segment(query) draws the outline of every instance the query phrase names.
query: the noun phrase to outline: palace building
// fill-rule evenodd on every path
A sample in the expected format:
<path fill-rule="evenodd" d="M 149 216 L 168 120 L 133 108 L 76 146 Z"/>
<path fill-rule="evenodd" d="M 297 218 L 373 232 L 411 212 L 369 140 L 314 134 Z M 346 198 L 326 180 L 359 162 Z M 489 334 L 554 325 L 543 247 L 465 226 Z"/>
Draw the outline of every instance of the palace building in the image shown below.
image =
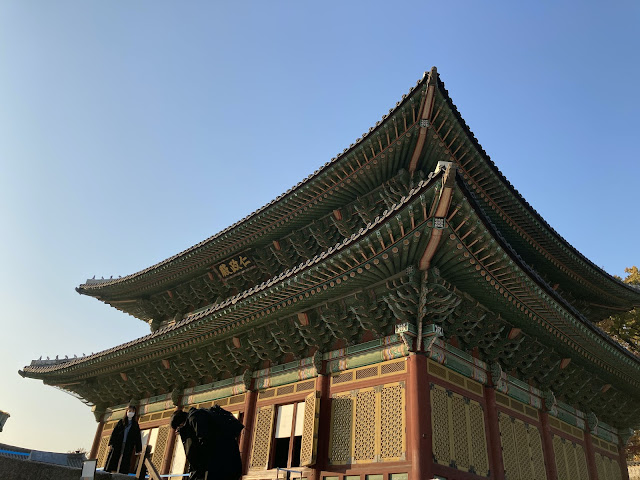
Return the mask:
<path fill-rule="evenodd" d="M 130 401 L 139 405 L 140 425 L 153 448 L 152 461 L 161 473 L 182 473 L 185 469 L 184 451 L 168 422 L 175 408 L 223 406 L 246 425 L 239 441 L 246 480 L 283 478 L 282 467 L 296 471 L 292 478 L 337 480 L 628 479 L 624 449 L 632 428 L 640 425 L 640 359 L 607 336 L 596 324 L 604 318 L 640 306 L 640 289 L 621 283 L 588 260 L 548 225 L 498 170 L 462 118 L 434 67 L 371 129 L 331 161 L 275 200 L 209 239 L 142 271 L 118 279 L 88 280 L 76 289 L 151 325 L 151 334 L 82 358 L 31 362 L 19 374 L 71 392 L 92 406 L 98 424 L 91 454 L 104 466 L 109 435 Z"/>

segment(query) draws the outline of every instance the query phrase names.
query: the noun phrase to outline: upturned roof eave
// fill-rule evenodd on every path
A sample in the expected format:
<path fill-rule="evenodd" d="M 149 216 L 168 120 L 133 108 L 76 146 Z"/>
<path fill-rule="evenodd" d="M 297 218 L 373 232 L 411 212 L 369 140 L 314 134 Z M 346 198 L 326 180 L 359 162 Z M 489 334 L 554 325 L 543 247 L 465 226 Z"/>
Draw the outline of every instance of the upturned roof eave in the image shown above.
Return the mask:
<path fill-rule="evenodd" d="M 419 182 L 400 203 L 395 204 L 358 233 L 346 239 L 313 258 L 296 266 L 269 280 L 227 299 L 219 304 L 215 304 L 188 315 L 182 320 L 172 325 L 165 326 L 152 333 L 100 352 L 84 357 L 44 366 L 32 365 L 26 366 L 19 372 L 20 376 L 44 380 L 54 375 L 64 376 L 71 367 L 97 362 L 118 356 L 122 356 L 136 349 L 144 347 L 187 331 L 194 326 L 197 321 L 206 319 L 217 312 L 221 312 L 228 308 L 234 308 L 251 304 L 255 298 L 268 297 L 269 293 L 281 290 L 283 285 L 295 276 L 301 275 L 319 265 L 326 265 L 334 257 L 346 249 L 365 241 L 400 211 L 410 204 L 419 200 L 420 195 L 434 187 L 443 174 L 443 170 Z"/>
<path fill-rule="evenodd" d="M 590 321 L 578 310 L 558 292 L 541 277 L 536 270 L 527 263 L 507 241 L 490 219 L 478 201 L 475 195 L 467 186 L 463 180 L 457 177 L 457 183 L 464 196 L 468 199 L 478 218 L 490 234 L 516 265 L 541 289 L 564 309 L 572 315 L 576 321 L 580 323 L 593 332 L 607 345 L 612 347 L 627 358 L 631 360 L 640 368 L 640 357 L 636 355 L 617 342 L 602 330 Z"/>
<path fill-rule="evenodd" d="M 527 201 L 502 173 L 482 147 L 453 102 L 438 74 L 438 90 L 447 103 L 458 122 L 480 156 L 494 174 L 497 180 L 503 184 L 511 194 L 513 199 L 521 205 L 538 223 L 546 235 L 550 236 L 567 249 L 576 264 L 583 262 L 590 270 L 593 277 L 605 282 L 611 287 L 617 289 L 622 295 L 629 296 L 635 299 L 629 302 L 629 309 L 640 306 L 640 289 L 634 287 L 625 283 L 611 275 L 595 264 L 582 254 L 554 229 Z M 532 224 L 520 225 L 523 229 L 530 229 Z M 612 310 L 610 314 L 620 313 L 616 310 Z"/>
<path fill-rule="evenodd" d="M 255 221 L 260 222 L 261 218 L 283 206 L 290 199 L 299 193 L 302 188 L 313 185 L 321 179 L 322 175 L 329 174 L 344 162 L 348 161 L 349 155 L 377 133 L 405 106 L 410 102 L 415 95 L 419 95 L 422 87 L 428 82 L 428 71 L 423 76 L 409 92 L 379 121 L 346 149 L 296 185 L 267 204 L 216 234 L 181 252 L 138 272 L 116 279 L 111 279 L 94 283 L 85 283 L 78 286 L 75 290 L 80 294 L 94 297 L 109 302 L 106 298 L 112 288 L 122 286 L 128 283 L 134 285 L 141 278 L 155 274 L 168 267 L 204 249 L 214 249 L 217 242 L 224 237 L 237 234 L 245 225 Z M 431 71 L 436 75 L 434 66 Z M 246 248 L 248 244 L 241 247 Z"/>
<path fill-rule="evenodd" d="M 198 320 L 205 320 L 211 315 L 232 305 L 236 305 L 241 308 L 242 304 L 248 305 L 256 296 L 267 293 L 271 290 L 279 289 L 295 275 L 301 275 L 319 264 L 326 264 L 335 255 L 339 255 L 342 250 L 358 244 L 363 241 L 384 225 L 391 217 L 396 215 L 399 209 L 416 200 L 418 193 L 414 188 L 411 195 L 400 204 L 396 205 L 357 236 L 337 245 L 331 255 L 321 254 L 317 261 L 308 261 L 257 287 L 236 296 L 219 305 L 214 306 L 187 317 L 181 322 L 172 326 L 165 327 L 159 331 L 86 358 L 74 360 L 75 365 L 95 360 L 93 366 L 87 365 L 90 370 L 98 368 L 111 358 L 124 358 L 136 349 L 144 349 L 155 343 L 187 331 Z M 477 217 L 499 245 L 509 256 L 516 266 L 543 290 L 550 297 L 579 322 L 597 334 L 603 349 L 607 344 L 632 361 L 635 368 L 640 370 L 640 359 L 625 349 L 589 322 L 536 273 L 513 249 L 499 233 L 473 195 L 467 188 L 463 181 L 459 179 L 458 186 L 463 195 L 467 198 Z M 72 362 L 45 367 L 25 367 L 20 374 L 26 377 L 47 380 L 58 378 L 70 378 L 75 372 L 68 370 Z M 425 185 L 421 184 L 419 189 L 426 189 Z"/>

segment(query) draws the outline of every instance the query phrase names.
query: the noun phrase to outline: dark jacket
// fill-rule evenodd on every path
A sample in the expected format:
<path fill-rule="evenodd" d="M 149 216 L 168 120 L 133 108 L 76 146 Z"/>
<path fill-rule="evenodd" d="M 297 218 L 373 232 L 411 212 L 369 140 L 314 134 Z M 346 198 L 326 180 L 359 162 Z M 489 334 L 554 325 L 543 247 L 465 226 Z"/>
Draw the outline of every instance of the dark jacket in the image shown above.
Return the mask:
<path fill-rule="evenodd" d="M 212 420 L 209 412 L 204 409 L 191 408 L 188 414 L 186 423 L 179 431 L 187 459 L 190 465 L 190 480 L 204 480 L 208 471 L 208 480 L 238 480 L 241 476 L 241 460 L 237 440 L 218 428 Z"/>
<path fill-rule="evenodd" d="M 123 446 L 125 427 L 129 424 L 129 420 L 126 416 L 117 423 L 111 435 L 109 442 L 111 448 L 106 462 L 105 471 L 112 472 L 129 473 L 131 469 L 132 457 L 133 451 L 140 452 L 142 447 L 141 442 L 141 435 L 139 426 L 134 417 L 131 422 L 131 427 Z M 121 455 L 120 469 L 118 471 L 118 465 Z"/>

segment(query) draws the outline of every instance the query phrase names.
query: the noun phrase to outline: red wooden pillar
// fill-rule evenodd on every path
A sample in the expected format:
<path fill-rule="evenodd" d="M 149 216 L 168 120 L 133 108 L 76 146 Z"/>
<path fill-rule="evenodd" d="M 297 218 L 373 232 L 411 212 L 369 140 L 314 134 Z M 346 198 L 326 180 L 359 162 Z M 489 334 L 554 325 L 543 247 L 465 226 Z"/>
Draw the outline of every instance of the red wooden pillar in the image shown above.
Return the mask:
<path fill-rule="evenodd" d="M 97 457 L 99 446 L 103 431 L 104 427 L 104 422 L 100 421 L 98 424 L 92 445 L 91 450 L 89 454 L 89 459 L 96 459 Z"/>
<path fill-rule="evenodd" d="M 488 447 L 491 461 L 491 467 L 492 477 L 496 480 L 505 480 L 505 474 L 504 464 L 502 456 L 501 440 L 499 428 L 498 413 L 496 404 L 495 387 L 492 385 L 484 387 L 484 396 L 486 405 L 487 419 L 487 425 L 489 436 L 489 443 Z"/>
<path fill-rule="evenodd" d="M 623 444 L 619 444 L 618 450 L 619 454 L 619 459 L 621 472 L 621 476 L 622 480 L 630 480 L 627 463 L 626 456 L 626 449 Z"/>
<path fill-rule="evenodd" d="M 433 476 L 431 412 L 429 392 L 429 380 L 427 368 L 427 357 L 421 353 L 410 353 L 407 362 L 408 370 L 407 393 L 407 441 L 408 457 L 412 465 L 412 473 L 410 479 L 415 480 L 431 479 Z"/>
<path fill-rule="evenodd" d="M 558 475 L 556 465 L 552 436 L 548 419 L 548 412 L 543 410 L 540 413 L 542 436 L 542 442 L 546 471 L 548 480 L 558 480 Z"/>
<path fill-rule="evenodd" d="M 174 452 L 176 441 L 176 431 L 170 427 L 167 443 L 168 443 L 163 460 L 160 471 L 160 475 L 168 474 L 171 467 L 172 460 Z"/>
<path fill-rule="evenodd" d="M 321 479 L 321 472 L 327 468 L 330 430 L 331 416 L 330 393 L 330 375 L 319 374 L 316 380 L 316 389 L 320 394 L 320 407 L 316 461 L 314 470 L 315 480 Z"/>
<path fill-rule="evenodd" d="M 585 443 L 585 452 L 587 459 L 587 464 L 589 476 L 589 480 L 598 480 L 597 469 L 595 462 L 595 454 L 590 431 L 590 427 L 587 423 L 587 427 L 584 433 Z"/>
<path fill-rule="evenodd" d="M 242 468 L 243 474 L 247 473 L 249 464 L 251 439 L 256 407 L 257 397 L 257 391 L 253 390 L 250 390 L 246 392 L 244 407 L 244 412 L 243 423 L 245 428 L 243 429 L 240 442 L 240 450 L 242 462 Z"/>

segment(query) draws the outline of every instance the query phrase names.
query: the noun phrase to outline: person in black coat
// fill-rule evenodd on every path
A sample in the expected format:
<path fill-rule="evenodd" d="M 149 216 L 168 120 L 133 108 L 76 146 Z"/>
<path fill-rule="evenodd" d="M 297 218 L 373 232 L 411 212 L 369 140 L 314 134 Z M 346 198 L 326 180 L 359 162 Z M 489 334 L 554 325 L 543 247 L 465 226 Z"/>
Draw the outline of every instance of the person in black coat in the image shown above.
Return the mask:
<path fill-rule="evenodd" d="M 218 426 L 211 418 L 211 413 L 205 409 L 191 408 L 189 412 L 177 411 L 172 417 L 171 426 L 180 436 L 190 468 L 189 480 L 239 480 L 242 472 L 241 460 L 237 440 L 226 431 Z"/>
<path fill-rule="evenodd" d="M 136 417 L 136 407 L 129 406 L 124 418 L 118 421 L 111 435 L 109 442 L 110 449 L 104 470 L 109 472 L 130 473 L 132 454 L 134 450 L 137 454 L 142 450 L 140 429 Z"/>

